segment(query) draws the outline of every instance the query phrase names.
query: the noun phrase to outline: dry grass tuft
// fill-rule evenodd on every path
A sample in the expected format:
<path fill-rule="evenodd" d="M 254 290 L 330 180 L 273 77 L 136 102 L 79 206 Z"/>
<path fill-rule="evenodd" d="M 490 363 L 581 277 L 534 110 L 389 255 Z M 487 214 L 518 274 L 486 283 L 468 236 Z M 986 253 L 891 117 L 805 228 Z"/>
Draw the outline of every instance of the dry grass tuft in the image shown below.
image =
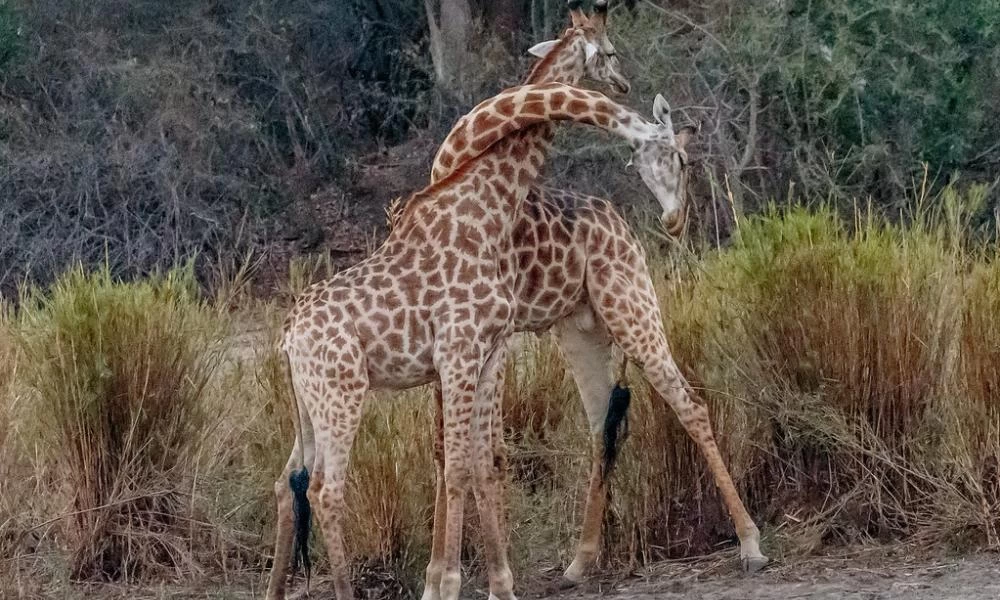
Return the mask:
<path fill-rule="evenodd" d="M 137 283 L 123 284 L 114 281 L 107 271 L 87 274 L 77 267 L 60 278 L 48 291 L 32 290 L 24 296 L 15 333 L 23 356 L 22 378 L 33 397 L 32 416 L 46 461 L 54 467 L 57 489 L 66 496 L 65 531 L 73 579 L 128 580 L 149 570 L 189 568 L 190 532 L 193 515 L 190 509 L 191 478 L 196 474 L 197 441 L 207 422 L 201 399 L 217 364 L 219 335 L 214 313 L 198 298 L 192 269 L 178 270 Z"/>
<path fill-rule="evenodd" d="M 435 482 L 432 448 L 434 432 L 432 413 L 433 405 L 429 394 L 417 390 L 400 394 L 377 394 L 370 397 L 354 446 L 348 480 L 347 498 L 349 515 L 346 521 L 345 540 L 356 561 L 355 581 L 359 589 L 380 590 L 380 597 L 403 597 L 404 593 L 418 594 L 430 548 Z"/>
<path fill-rule="evenodd" d="M 0 423 L 6 424 L 0 429 L 0 557 L 14 557 L 17 551 L 20 526 L 18 522 L 18 498 L 20 490 L 16 484 L 20 460 L 14 446 L 16 442 L 13 432 L 15 405 L 13 385 L 17 371 L 18 361 L 10 331 L 10 324 L 6 308 L 0 301 Z M 9 571 L 0 564 L 0 593 L 12 584 Z"/>

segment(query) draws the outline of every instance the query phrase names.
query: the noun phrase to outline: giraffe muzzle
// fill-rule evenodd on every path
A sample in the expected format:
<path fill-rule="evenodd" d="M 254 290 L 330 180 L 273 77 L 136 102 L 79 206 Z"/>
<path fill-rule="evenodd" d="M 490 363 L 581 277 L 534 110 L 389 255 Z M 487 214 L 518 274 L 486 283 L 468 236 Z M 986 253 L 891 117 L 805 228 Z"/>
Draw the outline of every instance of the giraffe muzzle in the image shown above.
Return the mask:
<path fill-rule="evenodd" d="M 680 237 L 684 230 L 686 223 L 686 209 L 681 209 L 666 213 L 661 214 L 661 222 L 668 235 L 675 238 Z"/>

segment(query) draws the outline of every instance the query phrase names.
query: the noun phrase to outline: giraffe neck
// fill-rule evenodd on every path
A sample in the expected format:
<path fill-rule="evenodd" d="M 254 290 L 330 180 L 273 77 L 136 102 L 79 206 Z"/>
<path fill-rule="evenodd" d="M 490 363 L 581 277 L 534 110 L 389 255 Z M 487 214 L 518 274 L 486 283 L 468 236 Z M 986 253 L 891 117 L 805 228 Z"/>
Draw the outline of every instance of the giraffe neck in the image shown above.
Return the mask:
<path fill-rule="evenodd" d="M 511 88 L 480 104 L 461 120 L 450 133 L 442 147 L 450 150 L 446 153 L 439 152 L 431 181 L 439 182 L 470 161 L 488 152 L 495 154 L 510 153 L 527 171 L 526 176 L 536 178 L 544 160 L 544 150 L 533 146 L 530 142 L 538 142 L 536 126 L 559 121 L 573 121 L 598 127 L 625 139 L 635 146 L 644 140 L 660 136 L 658 126 L 648 122 L 639 114 L 612 101 L 603 94 L 559 83 L 548 83 Z"/>
<path fill-rule="evenodd" d="M 537 61 L 528 75 L 522 85 L 556 82 L 574 85 L 584 77 L 584 63 L 585 51 L 583 38 L 572 33 L 567 33 L 559 42 L 545 57 Z"/>
<path fill-rule="evenodd" d="M 522 136 L 533 137 L 535 127 L 556 121 L 573 121 L 599 127 L 630 142 L 636 148 L 648 140 L 660 139 L 663 134 L 658 125 L 647 122 L 641 115 L 612 101 L 603 94 L 557 83 L 511 88 L 480 104 L 449 134 L 449 141 L 458 153 L 445 156 L 441 163 L 448 173 L 411 198 L 399 220 L 401 237 L 407 236 L 407 221 L 432 222 L 447 211 L 446 205 L 455 204 L 454 219 L 472 219 L 489 224 L 486 228 L 488 242 L 505 253 L 509 246 L 512 226 L 524 200 L 544 164 L 544 153 L 532 144 L 522 143 Z M 456 189 L 458 195 L 445 193 Z"/>
<path fill-rule="evenodd" d="M 543 58 L 536 63 L 522 85 L 541 84 L 553 82 L 575 85 L 584 77 L 585 40 L 571 30 L 565 34 L 556 46 Z M 552 122 L 545 122 L 531 127 L 531 134 L 524 133 L 516 136 L 519 152 L 545 158 L 551 145 L 554 133 Z M 445 157 L 458 151 L 448 143 L 453 137 L 449 135 L 439 149 L 432 165 L 431 179 L 432 183 L 448 175 L 460 166 L 462 162 L 451 162 L 449 167 L 444 165 Z M 514 152 L 513 137 L 504 148 L 497 151 Z M 456 124 L 455 129 L 462 127 L 473 113 L 469 113 Z"/>

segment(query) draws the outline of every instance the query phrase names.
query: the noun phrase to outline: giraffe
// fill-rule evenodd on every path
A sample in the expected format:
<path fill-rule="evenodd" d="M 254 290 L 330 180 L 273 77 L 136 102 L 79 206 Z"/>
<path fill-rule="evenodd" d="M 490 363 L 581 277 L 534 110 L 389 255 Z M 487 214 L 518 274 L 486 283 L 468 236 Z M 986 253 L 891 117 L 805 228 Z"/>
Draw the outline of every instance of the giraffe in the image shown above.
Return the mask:
<path fill-rule="evenodd" d="M 563 575 L 567 583 L 581 583 L 596 560 L 607 493 L 604 432 L 612 393 L 616 384 L 611 368 L 613 345 L 623 350 L 627 357 L 644 368 L 647 379 L 669 404 L 704 455 L 734 524 L 741 545 L 741 565 L 746 572 L 756 572 L 769 562 L 759 548 L 759 530 L 747 512 L 717 449 L 706 408 L 687 384 L 671 356 L 643 248 L 624 219 L 607 200 L 533 184 L 515 220 L 513 244 L 518 263 L 515 293 L 517 300 L 514 322 L 515 331 L 541 333 L 552 329 L 556 343 L 568 362 L 583 402 L 591 432 L 591 464 L 582 530 L 575 557 Z M 525 84 L 549 81 L 575 83 L 579 76 L 571 57 L 563 56 L 557 40 L 536 45 L 530 51 L 543 59 L 530 73 Z M 438 181 L 462 165 L 469 153 L 468 118 L 459 121 L 436 155 L 430 180 Z M 670 236 L 681 235 L 686 221 L 687 205 L 681 184 L 674 193 L 661 196 L 661 222 Z M 440 553 L 442 531 L 436 526 L 445 513 L 445 497 L 440 483 L 443 478 L 444 460 L 438 413 L 438 437 L 434 447 L 438 483 L 431 565 Z M 675 154 L 668 167 L 676 172 L 675 181 L 683 183 L 687 156 L 685 148 L 697 129 L 687 126 L 674 135 Z M 506 451 L 503 440 L 500 399 L 496 399 L 492 440 L 499 479 L 506 470 Z M 607 2 L 598 0 L 589 25 L 599 32 L 603 56 L 616 56 L 606 32 Z M 568 277 L 577 261 L 588 266 L 578 278 Z M 585 18 L 571 10 L 574 26 L 586 25 Z M 627 93 L 629 84 L 621 78 L 614 86 Z M 423 600 L 436 598 L 429 586 Z M 440 388 L 435 386 L 436 405 L 440 407 Z M 604 61 L 616 72 L 617 62 Z"/>
<path fill-rule="evenodd" d="M 522 142 L 534 138 L 533 126 L 561 120 L 591 124 L 626 139 L 635 149 L 638 173 L 658 199 L 676 189 L 675 172 L 661 167 L 675 153 L 665 100 L 659 95 L 653 105 L 653 122 L 597 93 L 558 83 L 512 87 L 472 109 L 465 129 L 468 144 L 479 152 L 446 177 L 411 196 L 385 242 L 367 259 L 307 289 L 297 298 L 284 323 L 281 347 L 286 356 L 299 420 L 293 451 L 275 487 L 278 504 L 278 537 L 267 597 L 283 598 L 292 518 L 292 504 L 288 481 L 304 472 L 309 479 L 307 495 L 323 531 L 337 599 L 352 597 L 342 536 L 346 468 L 367 391 L 374 388 L 403 389 L 438 380 L 441 386 L 446 508 L 439 577 L 433 582 L 443 600 L 456 600 L 460 586 L 460 543 L 465 494 L 472 489 L 482 526 L 491 599 L 514 600 L 513 581 L 496 515 L 491 421 L 517 302 L 513 292 L 516 258 L 511 251 L 512 218 L 544 162 L 542 149 Z M 581 53 L 587 52 L 586 32 L 577 28 L 571 38 Z"/>

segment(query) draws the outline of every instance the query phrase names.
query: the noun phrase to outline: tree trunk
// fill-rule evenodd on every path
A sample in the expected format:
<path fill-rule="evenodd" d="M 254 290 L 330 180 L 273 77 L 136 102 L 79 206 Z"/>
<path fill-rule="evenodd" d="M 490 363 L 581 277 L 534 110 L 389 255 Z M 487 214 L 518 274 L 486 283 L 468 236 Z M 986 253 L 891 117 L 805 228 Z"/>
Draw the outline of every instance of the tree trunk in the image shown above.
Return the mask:
<path fill-rule="evenodd" d="M 468 61 L 468 46 L 472 29 L 472 15 L 468 0 L 440 0 L 440 15 L 435 17 L 434 0 L 424 0 L 430 33 L 430 47 L 437 83 L 446 90 L 452 92 L 459 92 L 462 80 Z"/>

